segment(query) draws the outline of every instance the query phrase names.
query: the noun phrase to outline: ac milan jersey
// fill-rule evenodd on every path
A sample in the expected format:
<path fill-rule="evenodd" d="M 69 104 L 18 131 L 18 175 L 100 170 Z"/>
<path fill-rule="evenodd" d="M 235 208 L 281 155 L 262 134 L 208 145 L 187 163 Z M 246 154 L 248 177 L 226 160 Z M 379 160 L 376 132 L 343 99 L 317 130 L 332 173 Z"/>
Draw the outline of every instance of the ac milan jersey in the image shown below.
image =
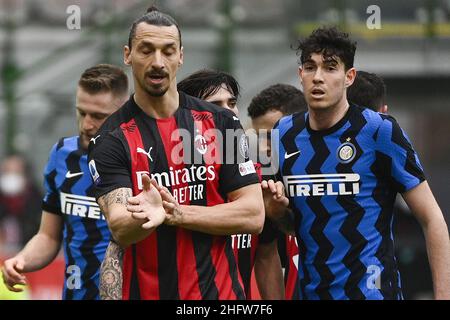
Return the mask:
<path fill-rule="evenodd" d="M 105 218 L 101 213 L 94 196 L 92 179 L 89 172 L 87 160 L 87 152 L 79 146 L 79 137 L 63 138 L 52 148 L 44 174 L 46 194 L 43 200 L 42 206 L 45 211 L 62 216 L 64 223 L 63 244 L 65 259 L 65 275 L 63 299 L 99 299 L 99 269 L 110 239 L 110 233 Z"/>
<path fill-rule="evenodd" d="M 405 134 L 393 118 L 352 104 L 344 117 L 335 125 L 327 130 L 315 131 L 309 125 L 308 113 L 300 113 L 282 118 L 275 128 L 279 130 L 280 141 L 278 151 L 280 166 L 280 177 L 284 183 L 295 217 L 300 259 L 299 258 L 300 299 L 402 299 L 400 278 L 394 253 L 392 226 L 394 201 L 397 193 L 409 190 L 424 181 L 423 171 L 417 156 Z"/>
<path fill-rule="evenodd" d="M 287 260 L 286 262 L 284 278 L 285 286 L 285 296 L 286 300 L 299 300 L 299 290 L 298 267 L 298 263 L 299 255 L 297 241 L 295 236 L 288 235 L 284 235 L 285 240 L 286 244 L 286 256 Z"/>
<path fill-rule="evenodd" d="M 117 112 L 108 118 L 100 130 L 98 140 L 90 145 L 90 164 L 96 187 L 96 198 L 118 188 L 131 188 L 135 196 L 142 188 L 142 174 L 148 174 L 161 185 L 167 187 L 180 204 L 189 205 L 214 206 L 227 201 L 227 194 L 242 187 L 259 182 L 252 163 L 248 158 L 247 140 L 238 119 L 228 110 L 179 92 L 180 104 L 174 115 L 164 119 L 155 119 L 147 115 L 140 109 L 132 98 Z M 162 224 L 146 239 L 127 248 L 124 257 L 123 278 L 123 299 L 245 299 L 243 284 L 232 249 L 230 236 L 216 236 Z M 224 150 L 231 143 L 233 150 Z M 223 136 L 223 145 L 219 144 Z M 218 160 L 222 154 L 222 161 Z"/>
<path fill-rule="evenodd" d="M 251 276 L 255 262 L 256 251 L 259 245 L 264 245 L 270 243 L 276 239 L 276 231 L 270 219 L 265 219 L 264 226 L 261 234 L 242 234 L 232 235 L 232 246 L 238 265 L 239 271 L 243 280 L 243 282 L 247 300 L 252 300 L 257 294 L 252 293 Z M 261 181 L 262 176 L 261 173 L 261 164 L 257 162 L 254 164 L 256 172 Z"/>

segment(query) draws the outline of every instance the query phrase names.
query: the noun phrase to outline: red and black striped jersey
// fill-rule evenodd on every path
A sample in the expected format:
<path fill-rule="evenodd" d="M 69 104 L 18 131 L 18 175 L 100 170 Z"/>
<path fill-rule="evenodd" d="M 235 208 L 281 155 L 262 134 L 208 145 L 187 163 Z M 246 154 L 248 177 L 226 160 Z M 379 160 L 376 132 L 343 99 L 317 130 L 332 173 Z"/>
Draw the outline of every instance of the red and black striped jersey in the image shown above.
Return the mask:
<path fill-rule="evenodd" d="M 117 112 L 108 118 L 100 130 L 96 141 L 91 142 L 89 156 L 91 173 L 96 187 L 96 198 L 118 188 L 131 188 L 135 196 L 142 188 L 142 175 L 147 174 L 161 185 L 167 187 L 180 204 L 189 205 L 214 206 L 227 201 L 227 194 L 242 187 L 259 182 L 252 163 L 248 158 L 247 141 L 238 118 L 230 111 L 179 92 L 180 104 L 173 116 L 163 119 L 155 119 L 145 114 L 132 98 Z M 232 249 L 230 236 L 216 236 L 162 224 L 146 239 L 127 248 L 124 256 L 123 279 L 123 299 L 245 299 L 243 284 Z"/>
<path fill-rule="evenodd" d="M 285 296 L 286 300 L 299 300 L 299 289 L 298 266 L 299 252 L 296 237 L 289 235 L 285 235 L 286 241 L 286 255 L 285 278 Z"/>
<path fill-rule="evenodd" d="M 260 234 L 242 234 L 232 235 L 232 246 L 238 265 L 239 271 L 243 281 L 247 300 L 252 300 L 260 294 L 252 292 L 251 279 L 252 272 L 255 264 L 255 259 L 258 246 L 269 244 L 277 239 L 277 230 L 270 219 L 265 219 L 263 230 Z M 257 162 L 254 163 L 256 173 L 261 181 L 263 178 L 261 172 L 261 164 Z"/>

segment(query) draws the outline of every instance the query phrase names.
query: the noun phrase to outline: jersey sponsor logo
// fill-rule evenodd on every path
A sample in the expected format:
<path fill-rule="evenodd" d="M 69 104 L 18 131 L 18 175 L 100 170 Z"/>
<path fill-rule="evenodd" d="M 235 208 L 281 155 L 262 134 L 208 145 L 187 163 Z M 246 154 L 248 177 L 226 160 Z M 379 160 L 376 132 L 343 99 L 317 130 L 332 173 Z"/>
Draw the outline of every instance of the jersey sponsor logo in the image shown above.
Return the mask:
<path fill-rule="evenodd" d="M 244 163 L 240 163 L 238 167 L 239 167 L 239 172 L 241 176 L 245 176 L 249 174 L 256 173 L 255 166 L 252 160 L 250 160 Z"/>
<path fill-rule="evenodd" d="M 285 152 L 285 156 L 284 154 L 285 159 L 288 159 L 295 155 L 300 153 L 300 150 L 297 151 L 292 153 L 287 154 L 289 153 Z"/>
<path fill-rule="evenodd" d="M 150 174 L 148 171 L 138 171 L 136 172 L 138 187 L 139 190 L 143 190 L 142 177 L 145 173 L 150 176 L 150 178 L 155 179 L 158 185 L 170 188 L 171 186 L 173 195 L 180 204 L 188 201 L 204 199 L 204 184 L 197 184 L 199 182 L 216 180 L 216 174 L 214 166 L 197 166 L 193 165 L 189 168 L 186 168 L 174 170 L 173 167 L 169 167 L 169 172 L 153 173 Z M 184 184 L 191 184 L 187 186 Z"/>
<path fill-rule="evenodd" d="M 360 175 L 355 173 L 350 173 L 348 174 L 324 174 L 302 175 L 293 175 L 284 177 L 284 182 L 288 196 L 292 197 L 309 196 L 341 195 L 352 195 L 359 194 L 359 189 Z"/>
<path fill-rule="evenodd" d="M 144 148 L 138 147 L 136 150 L 137 153 L 141 153 L 147 155 L 147 156 L 151 161 L 152 163 L 153 161 L 153 160 L 150 153 L 151 153 L 151 152 L 153 148 L 154 147 L 150 147 L 148 152 L 143 149 Z"/>
<path fill-rule="evenodd" d="M 231 235 L 232 243 L 232 248 L 242 249 L 246 249 L 251 248 L 251 244 L 252 236 L 251 234 L 234 234 L 236 235 Z"/>
<path fill-rule="evenodd" d="M 356 150 L 355 146 L 351 143 L 347 141 L 338 147 L 337 152 L 337 157 L 339 161 L 343 163 L 347 163 L 351 162 L 354 158 L 356 154 Z"/>
<path fill-rule="evenodd" d="M 60 192 L 61 209 L 64 214 L 86 218 L 97 219 L 105 220 L 104 216 L 101 214 L 100 209 L 94 197 L 82 196 Z"/>
<path fill-rule="evenodd" d="M 70 169 L 69 172 L 68 170 L 65 176 L 68 179 L 73 178 L 78 176 L 83 175 L 83 172 L 81 172 L 71 173 Z"/>
<path fill-rule="evenodd" d="M 91 160 L 88 165 L 89 169 L 91 175 L 95 185 L 98 185 L 100 182 L 100 176 L 96 168 L 96 165 L 94 160 Z"/>

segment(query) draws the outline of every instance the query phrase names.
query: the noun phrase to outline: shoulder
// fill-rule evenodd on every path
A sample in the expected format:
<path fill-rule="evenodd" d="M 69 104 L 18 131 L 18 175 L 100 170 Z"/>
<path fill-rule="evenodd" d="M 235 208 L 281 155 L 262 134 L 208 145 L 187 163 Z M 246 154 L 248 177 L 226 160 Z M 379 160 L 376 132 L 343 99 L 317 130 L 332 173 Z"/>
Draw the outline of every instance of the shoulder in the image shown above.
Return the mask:
<path fill-rule="evenodd" d="M 192 96 L 180 92 L 184 97 L 184 106 L 185 108 L 194 112 L 206 112 L 210 113 L 215 117 L 219 119 L 223 119 L 231 121 L 239 120 L 233 112 L 225 108 L 218 106 L 214 104 Z"/>
<path fill-rule="evenodd" d="M 284 132 L 296 125 L 297 126 L 299 125 L 304 127 L 305 125 L 305 121 L 307 113 L 306 111 L 301 111 L 303 112 L 299 112 L 289 115 L 285 116 L 278 120 L 279 121 L 275 124 L 273 129 L 277 129 L 283 132 Z"/>
<path fill-rule="evenodd" d="M 58 140 L 53 146 L 51 150 L 51 155 L 53 155 L 59 153 L 65 153 L 72 152 L 79 149 L 78 141 L 79 137 L 80 136 L 73 136 L 69 137 L 63 137 Z"/>

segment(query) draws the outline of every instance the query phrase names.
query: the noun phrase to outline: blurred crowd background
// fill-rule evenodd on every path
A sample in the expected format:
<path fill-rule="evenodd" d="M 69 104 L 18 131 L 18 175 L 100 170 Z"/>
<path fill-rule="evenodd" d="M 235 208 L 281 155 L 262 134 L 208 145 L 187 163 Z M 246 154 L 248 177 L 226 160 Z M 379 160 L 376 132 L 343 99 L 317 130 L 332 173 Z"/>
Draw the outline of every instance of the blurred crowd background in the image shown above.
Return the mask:
<path fill-rule="evenodd" d="M 334 24 L 349 32 L 358 43 L 355 68 L 376 73 L 384 78 L 387 88 L 387 102 L 390 112 L 407 132 L 419 154 L 430 184 L 449 224 L 450 199 L 448 195 L 450 176 L 450 0 L 328 0 L 318 1 L 296 0 L 166 0 L 162 1 L 116 0 L 0 0 L 0 260 L 13 254 L 38 230 L 41 212 L 40 205 L 43 189 L 42 172 L 52 145 L 61 137 L 77 134 L 74 108 L 76 83 L 83 70 L 97 63 L 112 63 L 123 67 L 122 52 L 132 22 L 153 3 L 176 18 L 181 27 L 185 58 L 178 80 L 201 68 L 208 67 L 228 71 L 236 77 L 242 86 L 242 95 L 238 103 L 243 126 L 249 128 L 247 109 L 252 97 L 270 84 L 285 83 L 300 87 L 297 73 L 298 59 L 292 47 L 296 47 L 298 38 L 308 34 L 319 25 Z M 422 233 L 406 207 L 400 205 L 395 224 L 395 239 L 405 295 L 408 299 L 426 299 L 432 296 L 431 280 Z M 370 29 L 366 22 L 373 12 L 367 12 L 369 5 L 378 5 L 382 28 Z M 74 4 L 80 8 L 80 29 L 68 30 L 67 21 L 73 12 L 67 9 Z M 33 294 L 32 298 L 54 298 L 48 291 Z"/>

